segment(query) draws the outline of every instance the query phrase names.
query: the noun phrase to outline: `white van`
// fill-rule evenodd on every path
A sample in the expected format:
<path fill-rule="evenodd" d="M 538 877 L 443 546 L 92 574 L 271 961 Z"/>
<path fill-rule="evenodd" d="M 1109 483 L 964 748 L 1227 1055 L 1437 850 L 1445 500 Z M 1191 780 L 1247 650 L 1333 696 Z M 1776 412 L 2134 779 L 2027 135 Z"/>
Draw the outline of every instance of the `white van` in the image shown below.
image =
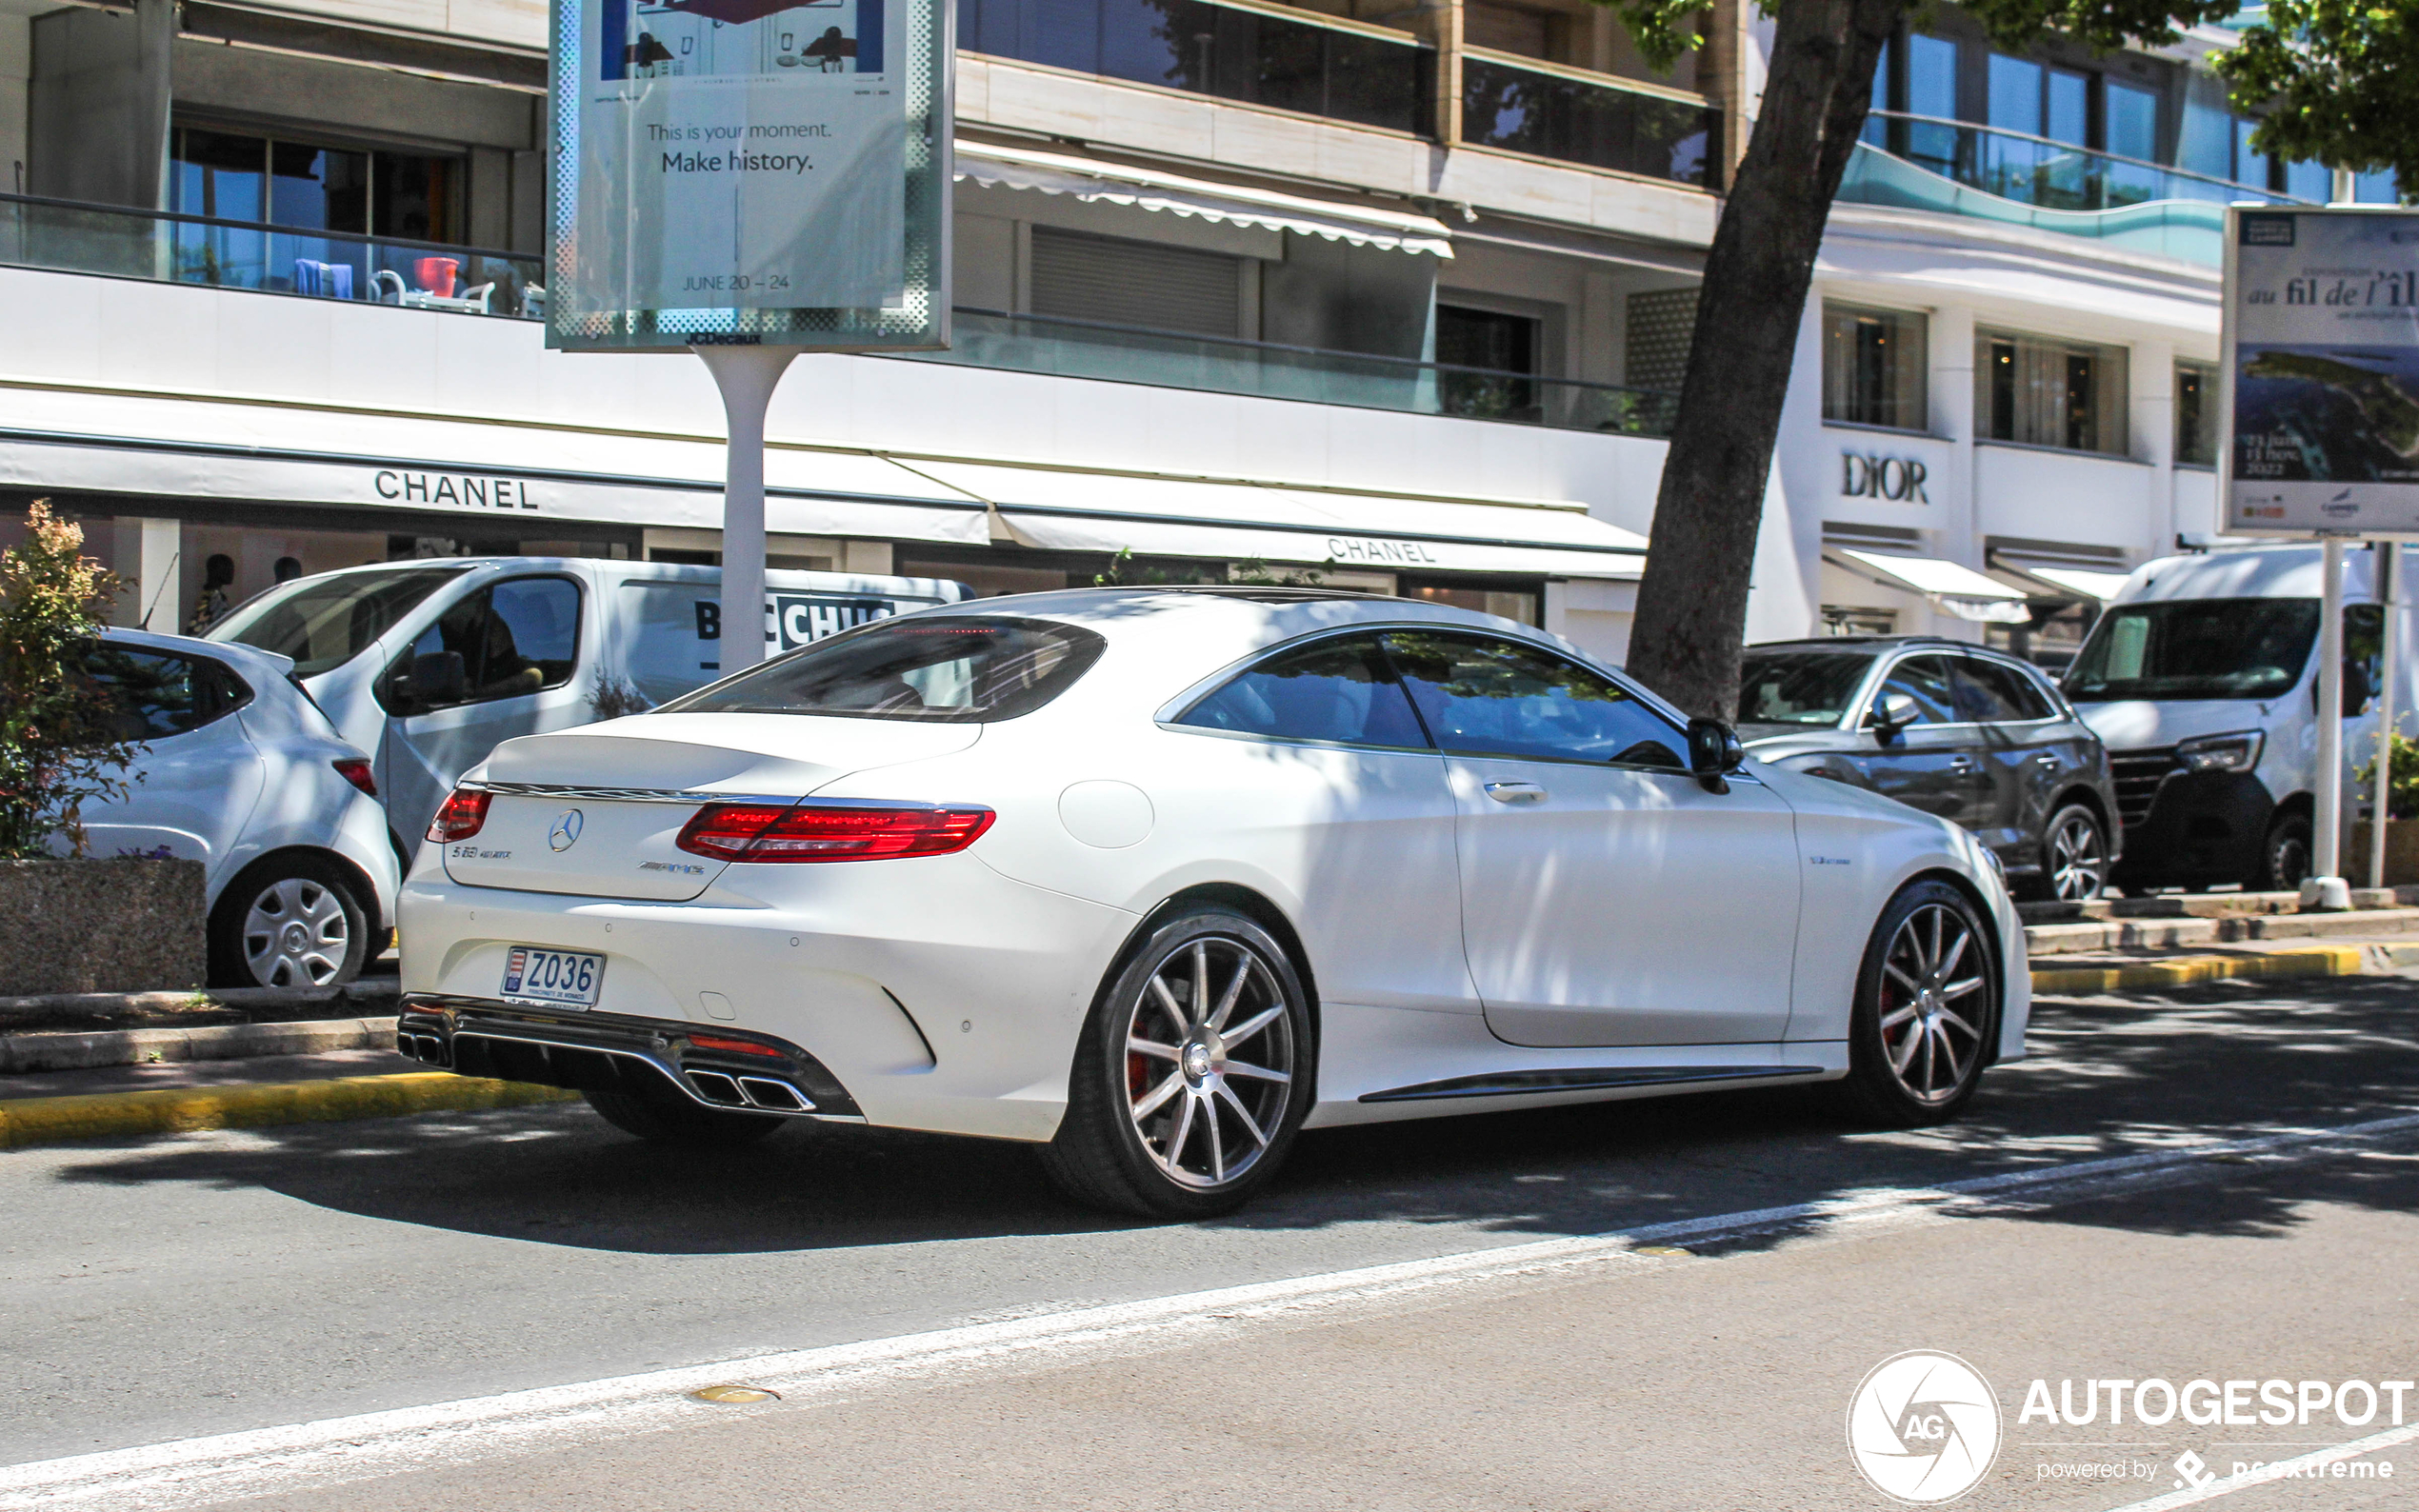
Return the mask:
<path fill-rule="evenodd" d="M 2062 689 L 2109 751 L 2124 829 L 2124 854 L 2110 880 L 2125 889 L 2239 884 L 2251 890 L 2291 890 L 2310 869 L 2317 746 L 2317 699 L 2322 547 L 2314 545 L 2230 549 L 2155 560 L 2136 569 L 2102 615 L 2065 676 Z M 2357 547 L 2346 552 L 2344 752 L 2346 825 L 2357 807 L 2353 772 L 2374 753 L 2381 612 L 2372 596 L 2374 551 Z M 2413 728 L 2414 658 L 2407 626 L 2397 646 L 2396 724 Z"/>
<path fill-rule="evenodd" d="M 209 630 L 209 640 L 240 643 L 292 658 L 295 675 L 347 739 L 370 752 L 398 851 L 408 859 L 455 779 L 508 738 L 565 728 L 653 706 L 720 676 L 720 567 L 595 559 L 508 557 L 420 560 L 367 566 L 289 582 L 244 603 Z M 767 652 L 786 650 L 868 621 L 971 596 L 966 586 L 950 581 L 780 570 L 767 572 Z"/>

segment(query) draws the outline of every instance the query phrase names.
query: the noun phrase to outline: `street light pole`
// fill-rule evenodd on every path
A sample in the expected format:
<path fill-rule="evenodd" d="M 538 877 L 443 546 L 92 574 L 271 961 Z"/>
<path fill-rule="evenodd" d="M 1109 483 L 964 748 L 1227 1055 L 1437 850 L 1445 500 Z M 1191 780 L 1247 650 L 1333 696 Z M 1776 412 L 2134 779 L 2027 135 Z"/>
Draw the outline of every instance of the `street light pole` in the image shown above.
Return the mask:
<path fill-rule="evenodd" d="M 770 400 L 798 348 L 758 346 L 691 347 L 714 378 L 725 405 L 727 430 L 726 484 L 721 546 L 719 675 L 725 678 L 761 664 L 765 657 L 767 604 L 765 581 L 767 548 L 764 477 L 764 430 Z"/>

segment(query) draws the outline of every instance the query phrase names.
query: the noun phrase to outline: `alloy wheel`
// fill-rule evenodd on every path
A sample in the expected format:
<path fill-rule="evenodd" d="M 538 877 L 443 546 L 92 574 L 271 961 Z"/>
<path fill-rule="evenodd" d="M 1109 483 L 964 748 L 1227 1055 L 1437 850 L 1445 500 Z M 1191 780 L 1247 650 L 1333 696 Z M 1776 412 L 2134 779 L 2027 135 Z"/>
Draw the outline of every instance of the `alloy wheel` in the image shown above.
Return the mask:
<path fill-rule="evenodd" d="M 2063 816 L 2048 839 L 2047 857 L 2054 898 L 2062 902 L 2086 902 L 2097 897 L 2106 882 L 2107 863 L 2106 846 L 2098 825 L 2088 813 L 2072 809 Z"/>
<path fill-rule="evenodd" d="M 289 877 L 270 884 L 255 897 L 247 914 L 241 939 L 245 962 L 251 980 L 267 987 L 322 986 L 335 980 L 348 961 L 351 944 L 350 923 L 342 898 L 329 885 L 310 878 Z"/>
<path fill-rule="evenodd" d="M 1215 936 L 1188 941 L 1158 963 L 1126 1015 L 1125 1077 L 1129 1115 L 1145 1151 L 1165 1175 L 1181 1185 L 1205 1190 L 1232 1183 L 1257 1164 L 1283 1126 L 1293 1095 L 1296 1049 L 1287 993 L 1278 976 L 1251 946 L 1239 940 Z"/>
<path fill-rule="evenodd" d="M 1937 1105 L 1954 1099 L 1982 1052 L 1988 976 L 1983 951 L 1965 917 L 1943 903 L 1926 903 L 1909 914 L 1897 929 L 1883 959 L 1879 1029 L 1884 1055 L 1899 1085 L 1921 1104 Z"/>

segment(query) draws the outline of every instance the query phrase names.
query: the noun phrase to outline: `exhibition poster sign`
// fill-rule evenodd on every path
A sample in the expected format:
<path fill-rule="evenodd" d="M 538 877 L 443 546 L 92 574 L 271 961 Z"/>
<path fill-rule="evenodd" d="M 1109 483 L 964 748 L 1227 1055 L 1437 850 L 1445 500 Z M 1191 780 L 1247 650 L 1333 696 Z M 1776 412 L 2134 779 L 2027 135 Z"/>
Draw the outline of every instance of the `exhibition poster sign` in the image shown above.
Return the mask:
<path fill-rule="evenodd" d="M 2419 214 L 2391 209 L 2258 209 L 2238 207 L 2229 212 L 2225 317 L 2230 427 L 2226 518 L 2229 528 L 2246 531 L 2419 533 Z"/>
<path fill-rule="evenodd" d="M 550 345 L 609 349 L 754 343 L 828 349 L 907 349 L 947 343 L 950 7 L 944 0 L 555 0 Z"/>

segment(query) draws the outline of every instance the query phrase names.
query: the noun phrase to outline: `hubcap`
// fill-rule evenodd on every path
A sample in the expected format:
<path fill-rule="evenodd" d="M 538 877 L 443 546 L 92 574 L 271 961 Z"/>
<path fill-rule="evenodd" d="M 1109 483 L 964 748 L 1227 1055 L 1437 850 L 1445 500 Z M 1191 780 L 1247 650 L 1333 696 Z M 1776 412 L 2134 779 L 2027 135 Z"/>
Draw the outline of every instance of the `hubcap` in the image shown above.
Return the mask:
<path fill-rule="evenodd" d="M 1941 904 L 1925 904 L 1901 924 L 1884 955 L 1879 1025 L 1883 1051 L 1896 1080 L 1918 1103 L 1934 1106 L 1955 1096 L 1981 1057 L 1987 973 L 1970 929 L 1961 914 Z"/>
<path fill-rule="evenodd" d="M 2069 814 L 2049 838 L 2049 866 L 2056 899 L 2066 902 L 2086 902 L 2097 896 L 2105 883 L 2107 864 L 2098 826 L 2083 814 Z"/>
<path fill-rule="evenodd" d="M 329 985 L 344 967 L 351 945 L 350 921 L 335 891 L 310 879 L 290 878 L 273 883 L 254 899 L 247 916 L 241 945 L 251 980 L 265 986 L 313 986 Z"/>
<path fill-rule="evenodd" d="M 1126 1089 L 1131 1121 L 1146 1152 L 1165 1175 L 1190 1188 L 1215 1188 L 1240 1178 L 1261 1159 L 1290 1108 L 1295 1050 L 1288 1002 L 1279 977 L 1249 945 L 1230 938 L 1210 937 L 1182 945 L 1158 964 L 1126 1015 Z"/>

